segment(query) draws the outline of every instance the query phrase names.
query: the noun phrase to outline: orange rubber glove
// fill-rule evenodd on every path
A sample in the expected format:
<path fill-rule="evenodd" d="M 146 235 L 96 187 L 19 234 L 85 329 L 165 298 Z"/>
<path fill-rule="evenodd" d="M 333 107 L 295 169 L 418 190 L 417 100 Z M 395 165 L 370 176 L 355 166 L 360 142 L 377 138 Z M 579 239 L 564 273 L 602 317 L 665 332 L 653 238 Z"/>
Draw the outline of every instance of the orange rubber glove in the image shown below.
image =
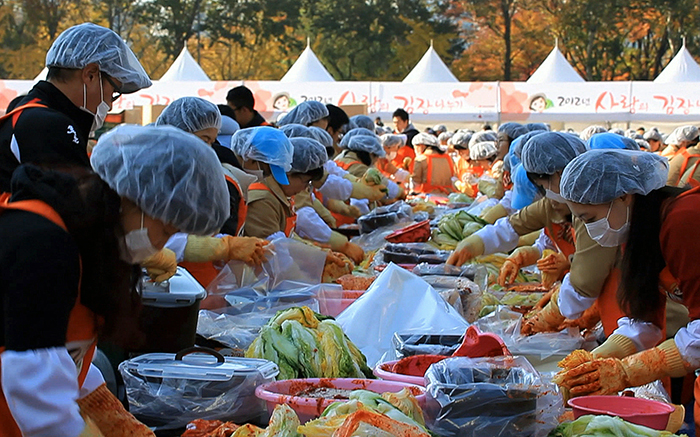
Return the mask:
<path fill-rule="evenodd" d="M 222 261 L 238 260 L 246 263 L 258 265 L 265 261 L 265 246 L 270 242 L 254 237 L 242 237 L 224 236 L 220 238 L 214 237 L 202 237 L 189 235 L 185 249 L 184 256 L 184 261 L 197 262 Z"/>
<path fill-rule="evenodd" d="M 543 254 L 543 258 L 537 261 L 537 267 L 542 273 L 542 282 L 544 287 L 551 287 L 557 280 L 561 280 L 566 272 L 570 269 L 570 263 L 568 259 L 564 254 L 558 252 L 554 252 L 549 254 Z"/>
<path fill-rule="evenodd" d="M 540 257 L 540 253 L 538 248 L 531 246 L 517 248 L 506 260 L 501 268 L 498 279 L 498 283 L 503 287 L 514 282 L 521 268 L 527 266 L 534 264 Z"/>
<path fill-rule="evenodd" d="M 105 437 L 100 431 L 96 424 L 91 420 L 83 416 L 86 424 L 84 428 L 78 437 Z"/>
<path fill-rule="evenodd" d="M 459 266 L 476 257 L 484 254 L 484 244 L 480 237 L 475 235 L 471 235 L 459 243 L 454 251 L 447 260 L 447 264 Z"/>
<path fill-rule="evenodd" d="M 329 241 L 331 249 L 336 252 L 340 252 L 348 256 L 356 265 L 362 262 L 364 258 L 364 252 L 361 247 L 353 243 L 349 242 L 347 237 L 337 232 L 333 231 Z"/>
<path fill-rule="evenodd" d="M 573 320 L 567 319 L 559 326 L 558 330 L 560 331 L 570 327 L 577 327 L 581 330 L 587 329 L 591 329 L 601 320 L 598 308 L 597 300 L 593 305 L 584 311 L 582 315 L 578 318 Z M 617 358 L 621 358 L 627 355 L 624 355 Z M 633 354 L 636 350 L 632 352 Z"/>
<path fill-rule="evenodd" d="M 154 282 L 162 282 L 167 280 L 175 274 L 177 270 L 177 262 L 176 255 L 171 249 L 163 248 L 162 250 L 148 258 L 141 263 L 141 266 L 146 269 L 148 274 Z"/>
<path fill-rule="evenodd" d="M 559 289 L 555 293 L 553 293 L 549 302 L 544 308 L 531 317 L 524 321 L 521 326 L 521 335 L 530 335 L 542 332 L 556 332 L 558 328 L 566 318 L 561 315 L 558 304 Z"/>
<path fill-rule="evenodd" d="M 77 400 L 80 410 L 81 415 L 94 422 L 101 433 L 106 437 L 125 437 L 129 436 L 138 437 L 156 436 L 149 428 L 140 422 L 131 414 L 127 411 L 119 400 L 107 389 L 106 384 L 103 384 L 94 391 L 85 397 Z M 90 436 L 95 436 L 101 434 L 85 434 L 85 437 Z"/>
<path fill-rule="evenodd" d="M 691 368 L 683 360 L 672 338 L 656 347 L 630 356 L 621 360 L 616 358 L 607 358 L 597 359 L 580 365 L 563 373 L 560 378 L 562 387 L 569 389 L 572 396 L 595 395 L 603 395 L 614 394 L 628 387 L 636 387 L 667 376 L 676 377 L 685 376 Z"/>

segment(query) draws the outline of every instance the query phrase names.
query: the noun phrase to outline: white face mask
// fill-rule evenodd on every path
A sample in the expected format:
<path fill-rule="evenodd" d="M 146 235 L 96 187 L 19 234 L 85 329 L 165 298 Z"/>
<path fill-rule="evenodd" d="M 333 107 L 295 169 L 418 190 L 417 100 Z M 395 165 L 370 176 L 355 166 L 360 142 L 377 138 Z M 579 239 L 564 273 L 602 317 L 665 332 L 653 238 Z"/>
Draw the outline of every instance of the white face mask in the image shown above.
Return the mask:
<path fill-rule="evenodd" d="M 626 242 L 629 231 L 629 207 L 627 207 L 627 219 L 620 229 L 611 229 L 608 219 L 612 208 L 613 203 L 611 202 L 608 212 L 605 218 L 602 218 L 592 223 L 585 224 L 587 231 L 592 239 L 600 245 L 604 247 L 616 247 Z"/>
<path fill-rule="evenodd" d="M 549 199 L 553 200 L 559 203 L 565 204 L 566 203 L 566 199 L 558 193 L 553 192 L 551 189 L 551 178 L 549 181 L 549 188 L 545 189 L 545 197 Z"/>
<path fill-rule="evenodd" d="M 391 161 L 396 158 L 397 154 L 397 151 L 394 151 L 387 153 L 386 158 L 390 161 Z"/>
<path fill-rule="evenodd" d="M 86 84 L 84 84 L 84 88 L 83 105 L 81 109 L 90 114 L 93 115 L 93 121 L 90 132 L 93 133 L 104 125 L 105 120 L 110 108 L 108 104 L 104 102 L 104 98 L 102 82 L 101 77 L 101 72 L 99 72 L 99 81 L 100 85 L 101 101 L 97 108 L 96 113 L 93 114 L 86 106 L 87 95 L 87 91 Z"/>
<path fill-rule="evenodd" d="M 243 170 L 247 173 L 255 177 L 257 182 L 261 182 L 264 178 L 264 173 L 262 169 L 260 169 L 260 166 L 259 161 L 257 164 L 258 168 L 257 170 L 245 169 Z"/>
<path fill-rule="evenodd" d="M 127 233 L 124 238 L 124 247 L 121 254 L 122 260 L 131 264 L 138 264 L 150 257 L 159 252 L 159 250 L 153 246 L 148 235 L 148 229 L 143 227 L 145 213 L 142 212 L 141 223 L 141 228 Z"/>

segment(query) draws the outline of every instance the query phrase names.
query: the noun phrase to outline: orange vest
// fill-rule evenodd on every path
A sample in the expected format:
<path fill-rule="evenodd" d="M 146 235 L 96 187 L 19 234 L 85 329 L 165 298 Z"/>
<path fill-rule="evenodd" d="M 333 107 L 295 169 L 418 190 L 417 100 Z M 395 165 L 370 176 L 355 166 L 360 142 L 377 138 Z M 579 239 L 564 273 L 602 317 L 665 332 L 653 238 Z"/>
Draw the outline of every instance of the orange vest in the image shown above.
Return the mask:
<path fill-rule="evenodd" d="M 292 212 L 292 215 L 286 218 L 286 223 L 285 227 L 284 232 L 287 237 L 290 237 L 295 228 L 296 222 L 297 217 L 294 211 L 294 202 L 293 198 L 290 198 L 290 208 Z M 259 182 L 257 182 L 250 185 L 249 191 L 262 190 L 271 192 L 270 188 L 264 184 Z"/>
<path fill-rule="evenodd" d="M 66 347 L 75 361 L 78 371 L 78 385 L 82 386 L 90 366 L 95 351 L 97 331 L 96 322 L 96 315 L 89 309 L 80 303 L 80 289 L 76 301 L 70 315 L 66 335 Z M 20 210 L 34 213 L 47 219 L 67 231 L 65 224 L 57 212 L 47 204 L 39 200 L 28 200 L 9 203 L 10 196 L 8 192 L 0 195 L 0 213 L 6 210 Z M 0 389 L 0 435 L 4 437 L 21 437 L 21 433 L 9 409 L 2 391 Z M 0 348 L 0 353 L 5 349 Z"/>
<path fill-rule="evenodd" d="M 443 159 L 447 161 L 453 176 L 455 173 L 454 163 L 449 155 L 443 154 L 445 155 L 425 155 L 427 159 L 427 169 L 426 182 L 420 185 L 416 190 L 417 191 L 425 193 L 430 193 L 439 192 L 447 194 L 453 192 L 452 185 L 432 185 L 433 167 L 433 159 Z"/>
<path fill-rule="evenodd" d="M 349 169 L 352 165 L 359 164 L 363 164 L 359 161 L 354 161 L 348 162 L 342 161 L 338 160 L 340 161 L 335 161 L 337 165 L 341 168 L 346 171 L 349 171 Z"/>
<path fill-rule="evenodd" d="M 403 146 L 398 148 L 397 155 L 391 162 L 398 168 L 403 168 L 403 162 L 406 157 L 410 158 L 410 163 L 407 170 L 412 174 L 414 167 L 415 156 L 415 152 L 412 147 L 407 145 L 408 146 Z"/>
<path fill-rule="evenodd" d="M 684 160 L 680 170 L 678 181 L 674 184 L 677 185 L 681 182 L 683 177 L 685 174 L 688 167 L 689 161 L 692 158 L 700 158 L 700 155 L 696 154 L 691 154 L 685 148 L 677 153 L 684 157 Z M 700 164 L 700 159 L 698 159 L 693 166 L 689 174 L 687 182 L 690 186 L 695 187 L 700 186 L 700 184 L 693 177 L 697 169 Z"/>
<path fill-rule="evenodd" d="M 568 258 L 575 253 L 575 233 L 571 224 L 551 223 L 549 226 L 545 227 L 544 232 L 555 245 L 559 251 Z"/>

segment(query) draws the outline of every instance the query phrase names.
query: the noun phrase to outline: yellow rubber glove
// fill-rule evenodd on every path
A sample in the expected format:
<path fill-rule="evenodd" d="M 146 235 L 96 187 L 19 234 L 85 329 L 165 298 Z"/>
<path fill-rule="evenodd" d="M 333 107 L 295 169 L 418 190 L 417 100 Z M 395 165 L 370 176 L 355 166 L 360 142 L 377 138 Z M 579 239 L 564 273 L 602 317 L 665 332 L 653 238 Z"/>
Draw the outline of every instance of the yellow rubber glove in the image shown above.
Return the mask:
<path fill-rule="evenodd" d="M 488 223 L 493 224 L 500 218 L 505 217 L 508 215 L 506 210 L 504 206 L 499 203 L 492 207 L 487 209 L 481 214 L 481 218 L 488 222 Z"/>
<path fill-rule="evenodd" d="M 345 173 L 343 176 L 343 178 L 352 182 L 357 182 L 360 180 L 357 177 L 349 173 Z"/>
<path fill-rule="evenodd" d="M 639 386 L 667 376 L 676 377 L 685 376 L 691 368 L 682 358 L 673 339 L 669 339 L 657 347 L 630 356 L 621 360 L 616 358 L 606 358 L 598 359 L 585 363 L 565 372 L 561 376 L 561 386 L 570 390 L 571 396 L 596 395 L 603 395 L 614 394 L 626 388 Z"/>
<path fill-rule="evenodd" d="M 616 358 L 621 359 L 636 353 L 637 349 L 631 339 L 623 335 L 617 334 L 613 334 L 601 345 L 596 348 L 591 352 L 594 358 Z"/>
<path fill-rule="evenodd" d="M 541 259 L 537 261 L 537 267 L 542 273 L 542 282 L 544 286 L 548 287 L 558 280 L 562 278 L 566 271 L 570 270 L 570 263 L 567 257 L 563 253 L 555 252 L 548 255 L 544 255 Z"/>
<path fill-rule="evenodd" d="M 129 436 L 138 437 L 155 436 L 155 434 L 146 426 L 140 422 L 131 414 L 127 411 L 119 400 L 107 389 L 106 384 L 103 384 L 94 391 L 85 397 L 77 401 L 80 408 L 81 415 L 94 422 L 101 434 L 85 434 L 85 437 L 96 435 L 103 435 L 107 437 L 125 437 Z"/>
<path fill-rule="evenodd" d="M 500 270 L 498 281 L 499 285 L 504 287 L 509 284 L 513 283 L 517 277 L 519 270 L 523 267 L 535 264 L 540 257 L 539 249 L 533 246 L 526 246 L 517 249 L 506 259 Z"/>
<path fill-rule="evenodd" d="M 386 195 L 386 186 L 381 184 L 377 185 L 369 186 L 362 182 L 353 182 L 353 188 L 351 194 L 351 198 L 362 199 L 368 199 L 371 201 L 377 201 L 383 199 Z"/>
<path fill-rule="evenodd" d="M 202 237 L 189 235 L 185 249 L 184 256 L 184 261 L 197 262 L 222 261 L 239 260 L 251 264 L 260 265 L 265 259 L 264 247 L 270 242 L 254 237 L 242 237 L 224 236 L 220 238 L 214 237 Z"/>
<path fill-rule="evenodd" d="M 558 304 L 559 289 L 553 293 L 549 302 L 545 307 L 534 315 L 523 322 L 521 326 L 521 335 L 530 335 L 541 332 L 557 332 L 559 327 L 565 319 L 565 317 L 561 315 Z"/>
<path fill-rule="evenodd" d="M 96 424 L 91 420 L 85 417 L 83 417 L 86 424 L 84 428 L 78 437 L 105 437 L 100 431 Z"/>
<path fill-rule="evenodd" d="M 358 264 L 362 262 L 364 258 L 364 252 L 361 247 L 348 241 L 347 237 L 337 232 L 333 231 L 329 242 L 330 246 L 333 251 L 343 253 L 356 264 Z"/>
<path fill-rule="evenodd" d="M 148 258 L 141 263 L 141 266 L 147 270 L 147 273 L 154 282 L 162 282 L 167 280 L 176 274 L 177 268 L 177 262 L 176 255 L 171 249 L 163 248 L 162 250 Z"/>
<path fill-rule="evenodd" d="M 459 266 L 476 257 L 484 254 L 484 244 L 480 237 L 475 235 L 471 235 L 459 243 L 454 251 L 447 260 L 447 264 Z"/>
<path fill-rule="evenodd" d="M 337 224 L 336 220 L 331 213 L 318 199 L 313 199 L 313 208 L 316 212 L 324 221 L 328 226 L 332 228 L 336 228 Z"/>

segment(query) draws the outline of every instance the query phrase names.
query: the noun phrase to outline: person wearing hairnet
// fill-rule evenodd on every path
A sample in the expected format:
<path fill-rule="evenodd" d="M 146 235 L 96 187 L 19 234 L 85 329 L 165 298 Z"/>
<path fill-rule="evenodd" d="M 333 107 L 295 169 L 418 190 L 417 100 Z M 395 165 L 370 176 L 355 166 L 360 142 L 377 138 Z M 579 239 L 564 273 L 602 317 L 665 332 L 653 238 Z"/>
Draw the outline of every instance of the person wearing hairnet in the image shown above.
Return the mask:
<path fill-rule="evenodd" d="M 371 131 L 375 131 L 376 126 L 373 120 L 369 116 L 365 115 L 356 115 L 349 118 L 348 130 L 354 129 L 359 127 L 367 129 Z"/>
<path fill-rule="evenodd" d="M 647 142 L 650 146 L 650 151 L 655 153 L 660 151 L 663 142 L 663 138 L 659 132 L 657 128 L 654 127 L 648 131 L 643 134 L 643 137 Z"/>
<path fill-rule="evenodd" d="M 151 81 L 133 53 L 119 35 L 109 29 L 90 23 L 84 23 L 70 28 L 61 33 L 53 43 L 46 55 L 47 79 L 37 83 L 25 97 L 19 100 L 16 107 L 10 109 L 0 128 L 0 192 L 9 192 L 12 172 L 22 163 L 53 166 L 78 165 L 89 168 L 87 145 L 91 133 L 101 128 L 112 105 L 121 94 L 132 93 L 151 85 Z"/>
<path fill-rule="evenodd" d="M 321 102 L 311 100 L 307 100 L 296 106 L 280 120 L 276 123 L 281 127 L 290 124 L 300 124 L 308 127 L 311 126 L 316 126 L 326 130 L 328 125 L 329 111 L 327 107 Z"/>
<path fill-rule="evenodd" d="M 123 347 L 140 345 L 143 336 L 138 330 L 138 294 L 134 286 L 141 271 L 138 265 L 158 252 L 173 233 L 180 231 L 206 236 L 220 227 L 228 215 L 228 197 L 220 165 L 213 151 L 194 136 L 173 128 L 123 126 L 102 135 L 91 156 L 92 172 L 79 165 L 64 168 L 59 172 L 27 164 L 19 166 L 12 178 L 13 195 L 5 194 L 0 200 L 0 267 L 4 300 L 1 379 L 0 434 L 4 436 L 38 435 L 85 436 L 119 435 L 154 436 L 152 432 L 129 414 L 107 388 L 99 371 L 91 362 L 97 339 L 106 340 Z"/>
<path fill-rule="evenodd" d="M 497 132 L 498 154 L 497 159 L 502 159 L 508 151 L 513 140 L 528 132 L 528 131 L 525 127 L 518 123 L 512 122 L 507 122 L 500 125 Z"/>
<path fill-rule="evenodd" d="M 160 257 L 162 264 L 149 263 L 148 268 L 149 273 L 159 273 L 158 280 L 163 280 L 176 272 L 176 263 L 185 268 L 206 288 L 220 272 L 214 264 L 236 260 L 258 265 L 264 261 L 264 246 L 268 243 L 264 240 L 237 236 L 244 224 L 247 215 L 246 194 L 244 190 L 255 178 L 230 164 L 222 162 L 223 172 L 229 194 L 230 213 L 225 225 L 211 236 L 199 236 L 179 233 L 170 238 Z M 155 126 L 174 126 L 198 137 L 211 147 L 225 150 L 233 155 L 231 151 L 220 145 L 214 145 L 221 125 L 221 116 L 218 107 L 210 102 L 198 97 L 184 97 L 175 100 L 163 111 L 155 122 Z M 208 304 L 203 302 L 204 308 Z"/>
<path fill-rule="evenodd" d="M 700 191 L 696 188 L 688 191 L 666 186 L 668 163 L 664 158 L 649 153 L 621 150 L 597 150 L 581 155 L 567 166 L 561 178 L 560 190 L 573 214 L 584 222 L 589 236 L 605 247 L 624 247 L 620 269 L 620 285 L 613 297 L 624 311 L 624 319 L 633 324 L 663 324 L 666 296 L 683 303 L 688 309 L 691 321 L 670 339 L 664 340 L 660 329 L 652 345 L 631 344 L 625 355 L 608 358 L 589 357 L 589 361 L 563 373 L 560 384 L 569 389 L 573 396 L 592 394 L 613 394 L 628 387 L 639 386 L 664 377 L 682 377 L 700 367 L 700 322 L 698 316 L 700 289 L 700 270 L 696 261 L 700 240 L 697 226 L 687 226 L 700 220 Z M 695 412 L 699 411 L 700 384 L 696 379 Z M 700 429 L 698 419 L 696 414 L 696 429 Z M 606 342 L 613 340 L 613 335 Z"/>
<path fill-rule="evenodd" d="M 697 135 L 693 139 L 683 142 L 682 148 L 679 151 L 673 158 L 670 158 L 669 169 L 669 174 L 667 182 L 668 185 L 683 187 L 687 185 L 694 186 L 700 185 L 700 171 L 697 170 L 700 165 L 700 147 L 698 144 L 699 139 Z M 692 129 L 690 134 L 686 134 L 686 138 L 693 136 Z"/>
<path fill-rule="evenodd" d="M 700 132 L 696 126 L 688 125 L 676 128 L 668 137 L 666 140 L 667 147 L 662 151 L 660 155 L 669 159 L 670 160 L 687 148 L 696 144 L 697 144 Z"/>
<path fill-rule="evenodd" d="M 406 182 L 410 176 L 409 172 L 401 168 L 397 168 L 392 161 L 397 155 L 400 148 L 404 147 L 407 140 L 406 136 L 402 134 L 385 134 L 380 137 L 381 144 L 386 154 L 385 158 L 380 158 L 376 163 L 376 167 L 381 171 L 384 176 L 391 179 L 399 184 Z"/>
<path fill-rule="evenodd" d="M 217 142 L 221 145 L 230 149 L 231 139 L 233 135 L 236 131 L 240 130 L 239 124 L 232 118 L 228 116 L 222 115 L 221 118 L 222 122 L 221 127 L 217 135 Z"/>
<path fill-rule="evenodd" d="M 435 193 L 448 194 L 454 191 L 453 180 L 455 173 L 454 163 L 451 157 L 439 148 L 438 140 L 435 136 L 425 133 L 418 133 L 412 140 L 416 156 L 414 167 L 411 177 L 413 185 L 413 191 L 426 194 Z"/>
<path fill-rule="evenodd" d="M 607 132 L 595 134 L 587 141 L 587 147 L 589 150 L 604 149 L 617 149 L 636 150 L 640 150 L 639 146 L 633 139 L 613 133 Z"/>
<path fill-rule="evenodd" d="M 468 144 L 473 133 L 462 131 L 458 131 L 448 140 L 448 145 L 456 151 L 457 155 L 455 166 L 455 175 L 458 179 L 455 183 L 455 188 L 459 191 L 473 198 L 477 196 L 478 190 L 474 181 L 471 181 L 472 177 L 472 169 L 473 165 L 470 159 Z"/>
<path fill-rule="evenodd" d="M 369 134 L 361 134 L 352 135 L 353 132 L 362 130 L 360 129 L 355 129 L 349 132 L 350 138 L 344 146 L 347 149 L 341 154 L 335 160 L 339 167 L 360 179 L 366 172 L 368 168 L 373 166 L 379 158 L 385 157 L 386 153 L 383 148 L 379 139 L 373 132 L 367 131 Z M 345 141 L 344 137 L 341 146 Z"/>
<path fill-rule="evenodd" d="M 580 137 L 584 142 L 588 142 L 589 139 L 594 135 L 600 133 L 604 133 L 608 131 L 605 127 L 598 125 L 590 125 L 582 131 L 581 132 Z"/>

